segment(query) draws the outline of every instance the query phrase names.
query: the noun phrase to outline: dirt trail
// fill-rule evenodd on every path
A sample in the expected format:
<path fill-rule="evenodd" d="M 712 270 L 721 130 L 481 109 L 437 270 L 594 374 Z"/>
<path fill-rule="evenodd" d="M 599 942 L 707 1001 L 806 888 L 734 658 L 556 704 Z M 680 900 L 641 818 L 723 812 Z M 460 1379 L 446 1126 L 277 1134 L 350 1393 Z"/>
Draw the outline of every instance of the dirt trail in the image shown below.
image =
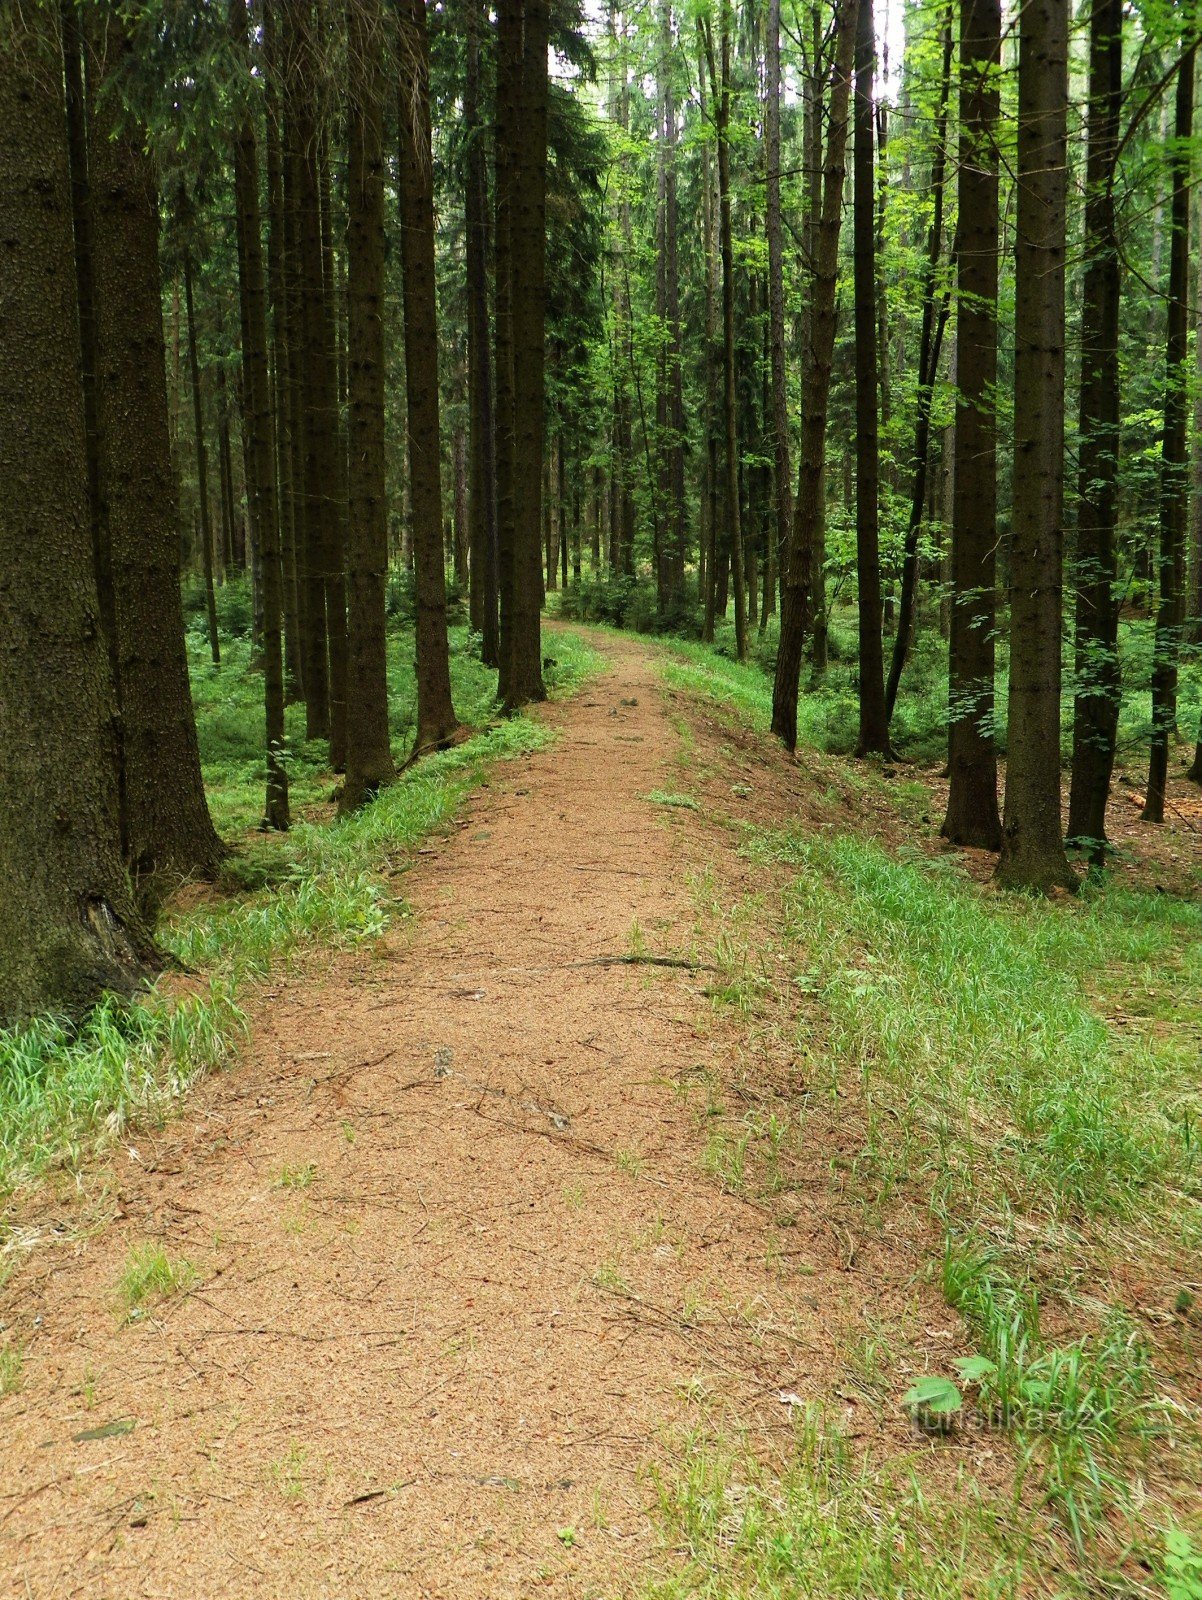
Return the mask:
<path fill-rule="evenodd" d="M 773 1220 L 767 1204 L 730 1194 L 701 1168 L 705 1121 L 678 1091 L 681 1080 L 728 1073 L 745 1042 L 704 997 L 707 971 L 604 963 L 637 949 L 676 956 L 706 948 L 686 874 L 690 857 L 708 856 L 723 894 L 724 857 L 690 817 L 646 802 L 648 790 L 671 787 L 676 736 L 652 662 L 635 643 L 610 642 L 606 673 L 573 700 L 543 712 L 561 737 L 545 751 L 499 768 L 458 829 L 426 850 L 400 885 L 415 915 L 397 924 L 377 955 L 342 959 L 279 985 L 254 1016 L 253 1042 L 237 1069 L 206 1084 L 161 1136 L 135 1138 L 88 1187 L 104 1226 L 39 1246 L 3 1292 L 0 1316 L 26 1345 L 24 1388 L 0 1404 L 0 1593 L 24 1596 L 489 1597 L 632 1594 L 655 1549 L 644 1464 L 668 1454 L 700 1384 L 732 1413 L 770 1430 L 787 1426 L 778 1391 L 817 1392 L 837 1369 L 836 1326 L 852 1313 L 844 1240 L 824 1213 L 823 1182 L 795 1199 L 785 1263 L 765 1260 Z M 114 1292 L 131 1248 L 148 1240 L 194 1263 L 199 1285 L 122 1326 Z M 120 1419 L 137 1419 L 131 1431 L 80 1439 Z"/>

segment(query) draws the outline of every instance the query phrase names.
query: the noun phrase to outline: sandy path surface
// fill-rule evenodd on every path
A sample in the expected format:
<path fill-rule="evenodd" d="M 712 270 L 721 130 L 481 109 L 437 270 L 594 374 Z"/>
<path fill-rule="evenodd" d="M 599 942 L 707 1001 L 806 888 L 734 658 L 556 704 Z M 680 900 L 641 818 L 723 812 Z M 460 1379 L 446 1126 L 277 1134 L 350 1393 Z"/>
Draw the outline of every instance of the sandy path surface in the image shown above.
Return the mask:
<path fill-rule="evenodd" d="M 536 755 L 500 766 L 449 837 L 433 841 L 399 885 L 413 909 L 374 953 L 312 966 L 262 999 L 242 1064 L 198 1090 L 179 1119 L 90 1175 L 88 1208 L 105 1223 L 38 1246 L 0 1295 L 0 1315 L 26 1347 L 24 1388 L 0 1404 L 0 1593 L 22 1596 L 446 1596 L 454 1599 L 634 1594 L 656 1551 L 645 1465 L 670 1455 L 699 1392 L 767 1430 L 787 1427 L 780 1389 L 812 1394 L 835 1365 L 835 1325 L 851 1311 L 844 1245 L 819 1183 L 792 1196 L 788 1259 L 768 1260 L 769 1204 L 730 1194 L 702 1166 L 706 1120 L 680 1084 L 723 1079 L 746 1042 L 706 999 L 707 971 L 610 962 L 631 952 L 707 958 L 687 871 L 708 863 L 723 894 L 723 852 L 687 817 L 646 802 L 648 790 L 671 787 L 677 736 L 652 663 L 635 643 L 606 643 L 607 671 L 573 700 L 542 712 L 560 737 Z M 115 1290 L 131 1249 L 147 1241 L 196 1266 L 198 1285 L 123 1324 Z"/>

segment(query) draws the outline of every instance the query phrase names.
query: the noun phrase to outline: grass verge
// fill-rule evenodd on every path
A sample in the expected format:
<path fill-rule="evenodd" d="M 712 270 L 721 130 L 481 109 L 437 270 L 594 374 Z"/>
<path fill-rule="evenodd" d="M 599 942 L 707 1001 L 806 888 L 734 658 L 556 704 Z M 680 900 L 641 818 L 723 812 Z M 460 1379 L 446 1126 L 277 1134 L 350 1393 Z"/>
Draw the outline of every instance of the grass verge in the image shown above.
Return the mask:
<path fill-rule="evenodd" d="M 1202 1600 L 1201 1530 L 1192 1524 L 1198 1472 L 1195 1370 L 1199 1336 L 1193 1281 L 1202 1232 L 1197 1041 L 1202 1032 L 1202 908 L 1178 895 L 1143 893 L 1118 879 L 1088 883 L 1074 900 L 1034 901 L 980 890 L 952 858 L 882 844 L 851 831 L 845 815 L 828 830 L 742 828 L 742 846 L 764 891 L 743 907 L 722 907 L 713 998 L 752 1028 L 776 1030 L 801 1093 L 783 1090 L 781 1117 L 797 1119 L 826 1103 L 858 1148 L 839 1162 L 838 1193 L 857 1208 L 856 1231 L 942 1241 L 920 1272 L 962 1317 L 969 1356 L 954 1364 L 932 1347 L 920 1358 L 956 1371 L 951 1441 L 980 1434 L 1006 1441 L 1006 1482 L 987 1484 L 966 1467 L 951 1488 L 939 1443 L 915 1452 L 912 1473 L 868 1455 L 853 1461 L 825 1423 L 812 1419 L 790 1458 L 769 1466 L 721 1437 L 700 1441 L 664 1487 L 661 1516 L 675 1555 L 672 1575 L 648 1596 L 1017 1593 L 1157 1595 Z M 752 667 L 673 645 L 661 662 L 666 680 L 766 729 L 771 690 Z M 792 1181 L 785 1148 L 764 1159 L 759 1136 L 738 1146 L 740 1184 L 753 1175 L 763 1197 Z M 904 1384 L 885 1374 L 876 1400 L 883 1421 L 897 1417 Z M 709 1160 L 725 1131 L 710 1129 L 706 1162 L 729 1183 L 730 1159 Z M 924 1566 L 904 1560 L 912 1541 L 938 1555 Z M 916 1350 L 925 1346 L 921 1323 L 903 1333 Z M 830 1459 L 842 1461 L 842 1488 L 831 1480 Z"/>

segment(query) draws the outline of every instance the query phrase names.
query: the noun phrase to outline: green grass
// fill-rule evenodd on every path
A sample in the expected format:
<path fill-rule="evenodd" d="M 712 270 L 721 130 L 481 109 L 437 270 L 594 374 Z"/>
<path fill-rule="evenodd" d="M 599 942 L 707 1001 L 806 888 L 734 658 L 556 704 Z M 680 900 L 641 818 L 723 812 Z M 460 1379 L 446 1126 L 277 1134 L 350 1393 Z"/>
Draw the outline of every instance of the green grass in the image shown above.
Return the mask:
<path fill-rule="evenodd" d="M 48 1015 L 0 1033 L 0 1196 L 59 1162 L 73 1163 L 101 1137 L 118 1135 L 131 1122 L 160 1117 L 196 1077 L 229 1061 L 246 1036 L 239 1000 L 248 986 L 291 964 L 306 948 L 349 948 L 377 939 L 404 906 L 392 881 L 424 838 L 447 825 L 494 764 L 540 747 L 552 738 L 545 726 L 522 717 L 496 721 L 495 676 L 478 664 L 466 628 L 452 629 L 452 680 L 459 715 L 481 729 L 463 744 L 419 762 L 361 812 L 343 821 L 329 821 L 327 802 L 336 786 L 324 744 L 303 742 L 303 707 L 288 708 L 294 828 L 285 836 L 252 834 L 261 816 L 264 790 L 262 679 L 249 669 L 249 601 L 244 585 L 230 584 L 220 593 L 223 663 L 214 669 L 193 598 L 188 638 L 202 767 L 218 829 L 239 847 L 226 872 L 225 893 L 166 916 L 156 931 L 161 946 L 191 976 L 186 990 L 172 974 L 132 1002 L 107 996 L 79 1023 Z M 390 635 L 390 696 L 396 753 L 403 760 L 412 737 L 414 692 L 411 629 Z M 566 695 L 594 669 L 598 658 L 582 638 L 557 632 L 547 679 L 551 696 Z"/>
<path fill-rule="evenodd" d="M 160 1300 L 185 1292 L 198 1281 L 198 1273 L 186 1259 L 172 1260 L 161 1246 L 149 1243 L 132 1249 L 117 1285 L 117 1294 L 128 1320 L 134 1320 L 145 1313 L 149 1306 Z"/>
<path fill-rule="evenodd" d="M 0 1398 L 19 1392 L 23 1379 L 23 1353 L 20 1347 L 12 1343 L 6 1342 L 0 1345 Z"/>
<path fill-rule="evenodd" d="M 813 1105 L 829 1095 L 860 1145 L 842 1165 L 865 1230 L 925 1206 L 944 1237 L 944 1258 L 928 1264 L 978 1354 L 959 1375 L 967 1393 L 951 1432 L 990 1427 L 1012 1440 L 1013 1489 L 981 1491 L 986 1515 L 978 1516 L 971 1482 L 937 1502 L 911 1486 L 929 1515 L 956 1523 L 956 1540 L 927 1571 L 874 1568 L 875 1546 L 860 1544 L 854 1497 L 831 1489 L 821 1458 L 822 1432 L 783 1471 L 754 1467 L 710 1441 L 661 1509 L 668 1527 L 700 1508 L 699 1556 L 655 1596 L 1011 1592 L 1041 1569 L 1060 1593 L 1177 1593 L 1169 1563 L 1193 1561 L 1198 1540 L 1169 1549 L 1174 1496 L 1197 1478 L 1195 1423 L 1172 1398 L 1142 1318 L 1106 1295 L 1112 1267 L 1130 1262 L 1141 1276 L 1140 1305 L 1181 1314 L 1180 1279 L 1202 1242 L 1198 1052 L 1202 1023 L 1202 907 L 1190 899 L 1133 889 L 1116 876 L 1087 883 L 1074 900 L 1034 901 L 981 891 L 952 858 L 884 847 L 868 837 L 796 828 L 742 834 L 759 879 L 780 884 L 768 949 L 764 944 L 765 902 L 747 926 L 737 907 L 716 909 L 714 1002 L 761 1027 L 767 1006 L 792 1048 Z M 663 676 L 763 733 L 770 722 L 771 682 L 760 667 L 675 641 L 663 647 Z M 821 1540 L 779 1555 L 812 1499 L 834 1508 L 835 1549 L 855 1551 L 846 1571 L 828 1569 Z M 828 690 L 801 699 L 801 743 L 837 750 Z M 739 1128 L 709 1130 L 703 1162 L 729 1184 L 733 1158 L 753 1149 Z M 866 1518 L 902 1552 L 910 1532 L 895 1525 L 900 1506 L 872 1474 Z M 1149 1489 L 1144 1466 L 1173 1461 L 1178 1488 Z M 893 784 L 900 810 L 925 810 L 925 793 Z M 1150 1589 L 1131 1577 L 1133 1551 L 1157 1579 Z M 1138 726 L 1138 705 L 1126 705 L 1125 727 Z M 737 1504 L 722 1486 L 733 1472 Z M 861 785 L 880 781 L 848 769 Z"/>
<path fill-rule="evenodd" d="M 702 1428 L 671 1446 L 676 1468 L 651 1474 L 666 1549 L 662 1575 L 640 1587 L 644 1600 L 853 1600 L 961 1600 L 964 1595 L 1016 1595 L 1022 1561 L 995 1565 L 983 1556 L 993 1535 L 989 1510 L 980 1503 L 967 1476 L 958 1495 L 929 1496 L 904 1463 L 888 1471 L 869 1464 L 828 1417 L 807 1410 L 796 1425 L 792 1446 L 784 1460 L 761 1462 L 738 1440 Z"/>

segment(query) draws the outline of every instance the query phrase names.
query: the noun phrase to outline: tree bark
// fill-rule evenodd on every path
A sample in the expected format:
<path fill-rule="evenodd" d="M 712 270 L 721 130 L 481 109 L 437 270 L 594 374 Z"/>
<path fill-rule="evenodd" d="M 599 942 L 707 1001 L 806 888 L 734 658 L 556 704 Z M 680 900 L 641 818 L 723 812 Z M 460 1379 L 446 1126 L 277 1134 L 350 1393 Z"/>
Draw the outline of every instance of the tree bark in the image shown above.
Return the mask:
<path fill-rule="evenodd" d="M 544 357 L 548 11 L 546 0 L 504 0 L 499 11 L 500 71 L 516 76 L 516 85 L 506 88 L 515 114 L 502 126 L 498 117 L 498 161 L 503 138 L 509 146 L 504 159 L 509 174 L 508 243 L 505 260 L 510 279 L 507 290 L 511 330 L 513 416 L 512 567 L 508 596 L 502 587 L 500 694 L 508 712 L 544 697 L 540 626 L 541 568 L 540 542 L 544 416 Z"/>
<path fill-rule="evenodd" d="M 215 596 L 213 534 L 210 511 L 207 456 L 196 330 L 193 288 L 193 270 L 190 252 L 186 252 L 184 260 L 185 301 L 188 351 L 193 408 L 194 438 L 198 484 L 199 523 L 202 548 L 202 566 L 206 597 L 206 606 L 211 658 L 214 665 L 220 665 L 220 653 Z"/>
<path fill-rule="evenodd" d="M 766 568 L 769 590 L 763 615 L 772 607 L 771 576 L 786 559 L 792 515 L 783 275 L 783 253 L 780 184 L 781 147 L 780 124 L 781 69 L 780 46 L 780 0 L 769 0 L 765 56 L 765 100 L 766 228 L 768 252 L 768 333 L 771 379 L 771 425 L 773 445 L 773 523 L 770 539 L 770 559 Z"/>
<path fill-rule="evenodd" d="M 1019 19 L 1019 93 L 1015 301 L 1014 456 L 1010 608 L 1011 636 L 1007 775 L 998 880 L 1007 887 L 1046 892 L 1055 887 L 1075 888 L 1076 880 L 1065 855 L 1061 823 L 1060 718 L 1063 533 L 1063 451 L 1065 234 L 1067 186 L 1067 62 L 1068 0 L 1027 0 Z"/>
<path fill-rule="evenodd" d="M 1143 821 L 1163 823 L 1170 740 L 1176 732 L 1179 652 L 1184 621 L 1184 568 L 1189 509 L 1188 445 L 1189 215 L 1195 60 L 1197 49 L 1194 2 L 1190 0 L 1183 18 L 1175 104 L 1174 136 L 1169 159 L 1172 192 L 1164 415 L 1160 492 L 1159 594 L 1152 668 L 1152 735 Z"/>
<path fill-rule="evenodd" d="M 943 62 L 931 178 L 932 216 L 924 269 L 911 503 L 904 548 L 897 625 L 885 695 L 886 720 L 891 721 L 914 629 L 918 568 L 918 547 L 926 501 L 930 451 L 930 420 L 942 342 L 950 306 L 950 292 L 939 293 L 937 280 L 942 248 L 948 123 L 953 47 L 952 10 L 949 4 L 944 27 Z"/>
<path fill-rule="evenodd" d="M 499 656 L 496 444 L 492 387 L 492 359 L 487 274 L 489 240 L 487 163 L 480 106 L 480 64 L 481 0 L 468 0 L 469 7 L 464 108 L 465 135 L 468 141 L 465 205 L 470 411 L 470 615 L 473 628 L 481 634 L 481 659 L 486 666 L 498 667 Z"/>
<path fill-rule="evenodd" d="M 246 418 L 248 495 L 258 548 L 258 563 L 263 599 L 261 657 L 263 666 L 267 773 L 264 819 L 267 828 L 286 831 L 290 824 L 288 782 L 285 761 L 283 625 L 283 573 L 267 331 L 267 293 L 259 193 L 259 162 L 253 110 L 249 99 L 245 105 L 234 144 L 234 177 L 242 334 L 244 412 Z M 231 31 L 236 50 L 249 74 L 246 0 L 229 0 Z"/>
<path fill-rule="evenodd" d="M 878 367 L 876 190 L 873 159 L 874 141 L 873 84 L 875 69 L 875 42 L 872 0 L 860 0 L 857 26 L 853 197 L 856 382 L 856 528 L 859 652 L 859 730 L 856 754 L 889 753 L 888 722 L 885 709 L 879 550 L 879 375 Z"/>
<path fill-rule="evenodd" d="M 451 696 L 442 533 L 441 470 L 433 185 L 429 89 L 429 51 L 425 0 L 402 0 L 399 88 L 401 224 L 409 474 L 416 592 L 417 727 L 414 756 L 445 746 L 454 736 L 458 727 Z"/>
<path fill-rule="evenodd" d="M 732 198 L 730 171 L 731 57 L 730 18 L 723 0 L 720 29 L 720 65 L 715 62 L 712 37 L 707 23 L 705 34 L 712 96 L 715 103 L 719 215 L 719 248 L 722 272 L 722 326 L 723 410 L 725 434 L 725 534 L 729 542 L 731 581 L 733 590 L 736 654 L 741 661 L 747 658 L 747 608 L 739 483 L 739 455 L 735 331 L 735 283 L 734 279 Z"/>
<path fill-rule="evenodd" d="M 111 16 L 88 40 L 89 123 L 88 170 L 91 221 L 100 530 L 112 585 L 112 630 L 120 720 L 122 835 L 128 863 L 137 877 L 165 881 L 214 873 L 224 853 L 210 818 L 203 784 L 189 680 L 179 582 L 178 511 L 171 460 L 158 241 L 158 188 L 144 130 L 121 106 L 116 86 L 133 53 L 121 20 Z M 196 363 L 190 273 L 187 280 L 190 355 Z M 210 555 L 206 565 L 212 635 L 216 653 Z M 203 428 L 197 420 L 198 463 L 203 474 Z"/>
<path fill-rule="evenodd" d="M 1001 844 L 994 731 L 997 507 L 996 455 L 997 309 L 999 258 L 999 189 L 996 132 L 1000 109 L 1001 0 L 960 0 L 960 140 L 957 269 L 959 293 L 954 380 L 957 394 L 951 489 L 951 601 L 949 611 L 949 801 L 941 833 L 954 844 L 997 850 Z"/>
<path fill-rule="evenodd" d="M 1121 282 L 1113 187 L 1122 109 L 1122 0 L 1093 0 L 1090 25 L 1090 63 L 1081 346 L 1079 497 L 1076 564 L 1075 660 L 1076 681 L 1068 835 L 1100 866 L 1106 855 L 1106 816 L 1115 751 L 1121 686 L 1117 645 L 1118 607 L 1116 595 L 1120 396 L 1119 331 Z"/>
<path fill-rule="evenodd" d="M 7 8 L 0 18 L 0 236 L 5 242 L 5 270 L 0 276 L 0 639 L 0 792 L 20 800 L 0 808 L 0 1023 L 9 1024 L 44 1009 L 79 1011 L 108 989 L 131 992 L 158 963 L 133 899 L 120 854 L 113 690 L 99 616 L 91 537 L 59 13 L 47 7 Z"/>
<path fill-rule="evenodd" d="M 384 114 L 384 20 L 380 0 L 347 0 L 349 166 L 347 190 L 349 452 L 347 554 L 347 652 L 346 767 L 338 810 L 345 815 L 370 799 L 395 776 L 389 736 L 386 640 L 387 514 L 385 448 L 385 263 L 383 118 Z"/>
<path fill-rule="evenodd" d="M 839 0 L 835 18 L 834 59 L 829 100 L 829 114 L 822 184 L 822 201 L 813 250 L 813 282 L 808 323 L 809 351 L 805 361 L 806 405 L 803 412 L 798 489 L 787 559 L 782 570 L 780 638 L 773 689 L 772 731 L 793 751 L 797 740 L 797 706 L 804 641 L 809 628 L 815 551 L 824 523 L 824 472 L 828 406 L 835 339 L 838 256 L 844 186 L 851 77 L 857 29 L 857 0 Z"/>

